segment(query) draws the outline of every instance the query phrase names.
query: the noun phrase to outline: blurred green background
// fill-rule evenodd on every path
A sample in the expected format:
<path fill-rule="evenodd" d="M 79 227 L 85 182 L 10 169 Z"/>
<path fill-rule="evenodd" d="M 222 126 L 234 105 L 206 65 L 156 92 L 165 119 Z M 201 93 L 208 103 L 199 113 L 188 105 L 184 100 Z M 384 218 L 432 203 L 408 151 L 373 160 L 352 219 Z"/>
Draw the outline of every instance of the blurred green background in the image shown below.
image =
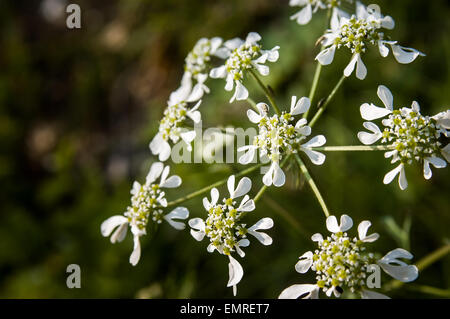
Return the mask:
<path fill-rule="evenodd" d="M 131 235 L 122 243 L 113 245 L 100 235 L 100 223 L 110 216 L 122 213 L 129 203 L 129 193 L 133 180 L 143 181 L 151 163 L 157 160 L 148 150 L 148 143 L 155 134 L 170 92 L 178 86 L 183 71 L 184 57 L 200 37 L 220 36 L 226 39 L 256 31 L 262 35 L 264 48 L 281 45 L 279 62 L 270 65 L 271 75 L 263 80 L 273 87 L 279 104 L 288 107 L 291 95 L 308 95 L 315 67 L 314 58 L 319 49 L 313 45 L 323 32 L 325 13 L 316 14 L 308 26 L 299 26 L 288 18 L 299 9 L 288 7 L 288 0 L 226 0 L 214 1 L 180 0 L 114 0 L 77 1 L 82 10 L 82 29 L 69 30 L 65 26 L 65 2 L 60 0 L 28 1 L 1 0 L 0 8 L 0 297 L 5 298 L 135 298 L 232 297 L 232 291 L 226 287 L 228 276 L 227 260 L 223 255 L 206 253 L 206 241 L 197 243 L 187 231 L 177 231 L 164 223 L 153 236 L 142 237 L 143 252 L 139 264 L 134 268 L 127 262 L 132 249 Z M 383 175 L 392 168 L 381 152 L 361 153 L 328 153 L 326 163 L 320 167 L 308 165 L 333 214 L 350 214 L 356 223 L 368 218 L 382 237 L 372 247 L 383 254 L 399 246 L 411 249 L 416 261 L 448 242 L 450 236 L 449 169 L 435 169 L 431 181 L 425 181 L 419 166 L 407 168 L 408 190 L 401 192 L 396 182 L 386 186 L 382 184 Z M 327 135 L 328 145 L 358 145 L 356 133 L 363 128 L 358 107 L 364 102 L 378 103 L 376 92 L 378 84 L 385 84 L 392 90 L 396 104 L 408 106 L 413 99 L 419 101 L 423 114 L 432 115 L 448 108 L 450 97 L 450 7 L 447 0 L 419 1 L 386 1 L 377 1 L 383 12 L 392 16 L 398 25 L 389 34 L 403 45 L 416 48 L 428 54 L 409 65 L 399 65 L 392 56 L 382 59 L 374 46 L 364 58 L 369 71 L 366 80 L 348 79 L 312 133 Z M 276 226 L 268 232 L 275 240 L 272 246 L 264 247 L 254 239 L 241 263 L 246 273 L 238 288 L 238 297 L 274 298 L 290 284 L 313 282 L 312 274 L 300 275 L 293 269 L 299 255 L 315 247 L 309 237 L 316 232 L 326 233 L 322 211 L 308 186 L 303 187 L 297 171 L 293 168 L 289 171 L 287 184 L 281 189 L 270 189 L 249 217 L 249 224 L 263 216 L 273 217 Z M 250 125 L 244 115 L 248 105 L 244 102 L 229 104 L 230 93 L 223 91 L 224 80 L 209 81 L 213 93 L 204 98 L 201 108 L 205 126 L 227 124 L 246 127 Z M 447 256 L 423 271 L 416 282 L 387 293 L 393 297 L 425 298 L 449 295 L 450 279 L 450 260 Z M 183 178 L 183 186 L 167 193 L 168 200 L 174 199 L 243 169 L 242 165 L 206 164 L 171 164 L 172 171 Z M 337 81 L 350 57 L 346 52 L 338 52 L 334 64 L 324 67 L 317 97 L 325 97 Z M 81 265 L 82 289 L 67 289 L 66 284 L 66 266 L 73 263 Z M 186 203 L 192 216 L 206 216 L 199 197 Z M 401 237 L 391 224 L 402 226 L 411 222 L 410 235 Z M 255 101 L 265 100 L 249 78 L 246 82 Z M 424 293 L 423 285 L 437 288 L 440 295 Z M 261 183 L 261 175 L 254 175 L 253 196 Z"/>

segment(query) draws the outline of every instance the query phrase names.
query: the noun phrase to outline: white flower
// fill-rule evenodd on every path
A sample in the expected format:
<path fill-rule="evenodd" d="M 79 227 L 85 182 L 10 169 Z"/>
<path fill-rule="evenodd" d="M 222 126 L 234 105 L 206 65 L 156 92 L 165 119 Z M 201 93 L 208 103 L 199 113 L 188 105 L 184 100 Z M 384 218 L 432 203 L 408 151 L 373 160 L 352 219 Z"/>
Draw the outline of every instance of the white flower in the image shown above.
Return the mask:
<path fill-rule="evenodd" d="M 424 54 L 414 49 L 403 47 L 397 44 L 397 41 L 389 41 L 385 39 L 382 29 L 386 29 L 390 30 L 394 28 L 395 23 L 391 16 L 384 16 L 379 12 L 370 7 L 366 7 L 359 2 L 356 2 L 356 15 L 353 15 L 349 18 L 334 11 L 331 21 L 331 29 L 327 30 L 323 37 L 322 44 L 325 48 L 315 58 L 323 65 L 327 65 L 331 64 L 334 58 L 335 51 L 343 47 L 347 47 L 352 52 L 353 56 L 350 62 L 344 70 L 344 74 L 347 78 L 352 74 L 356 65 L 356 78 L 364 80 L 367 74 L 367 69 L 362 60 L 361 55 L 365 52 L 368 44 L 377 45 L 381 56 L 386 58 L 389 53 L 389 45 L 395 58 L 399 63 L 406 64 L 413 62 L 419 55 L 424 57 Z"/>
<path fill-rule="evenodd" d="M 241 221 L 245 214 L 255 209 L 255 203 L 247 194 L 251 188 L 251 180 L 247 177 L 243 177 L 235 188 L 235 176 L 231 175 L 228 180 L 227 184 L 230 197 L 223 199 L 222 204 L 218 203 L 219 197 L 219 192 L 215 187 L 211 191 L 211 200 L 205 197 L 203 200 L 204 209 L 208 211 L 208 216 L 206 220 L 199 218 L 194 218 L 189 220 L 189 225 L 191 228 L 191 235 L 198 241 L 202 241 L 206 235 L 209 239 L 210 243 L 206 250 L 211 253 L 216 250 L 221 254 L 229 256 L 229 270 L 230 274 L 228 287 L 233 286 L 234 295 L 236 295 L 236 287 L 243 275 L 242 265 L 230 255 L 235 252 L 241 257 L 246 256 L 242 248 L 249 246 L 250 242 L 247 238 L 247 234 L 252 235 L 264 245 L 268 245 L 272 244 L 272 238 L 259 230 L 268 230 L 273 227 L 273 222 L 271 218 L 263 218 L 248 229 Z M 237 204 L 236 199 L 244 196 L 241 202 Z"/>
<path fill-rule="evenodd" d="M 250 32 L 245 41 L 238 38 L 233 39 L 225 42 L 222 49 L 218 52 L 223 57 L 227 57 L 225 64 L 219 67 L 212 69 L 210 73 L 210 77 L 215 78 L 226 78 L 226 83 L 225 90 L 232 91 L 235 87 L 235 91 L 229 103 L 235 100 L 244 100 L 248 98 L 248 91 L 242 83 L 244 76 L 244 72 L 255 68 L 261 75 L 265 76 L 269 74 L 269 67 L 264 64 L 268 61 L 275 62 L 279 59 L 278 45 L 270 50 L 263 50 L 258 42 L 261 40 L 261 36 L 255 32 Z"/>
<path fill-rule="evenodd" d="M 311 239 L 319 245 L 315 252 L 309 251 L 302 255 L 295 266 L 296 271 L 302 274 L 306 273 L 310 269 L 316 273 L 316 284 L 299 284 L 288 287 L 280 294 L 279 299 L 318 298 L 320 290 L 324 291 L 329 298 L 332 294 L 338 298 L 346 288 L 353 293 L 359 293 L 362 298 L 389 298 L 382 294 L 365 289 L 366 276 L 370 275 L 369 266 L 377 263 L 385 272 L 394 278 L 403 282 L 409 282 L 415 280 L 418 275 L 418 268 L 413 265 L 408 265 L 398 258 L 410 259 L 414 256 L 405 250 L 399 248 L 390 252 L 377 261 L 374 254 L 366 251 L 366 244 L 375 241 L 380 237 L 377 233 L 367 235 L 368 228 L 372 225 L 369 221 L 362 221 L 358 227 L 358 237 L 351 238 L 346 233 L 353 225 L 352 219 L 347 215 L 342 215 L 338 224 L 335 216 L 329 216 L 326 221 L 327 228 L 332 234 L 325 239 L 321 234 L 314 234 Z"/>
<path fill-rule="evenodd" d="M 448 136 L 448 130 L 450 111 L 442 112 L 432 117 L 421 115 L 419 103 L 414 101 L 410 108 L 403 107 L 398 110 L 394 110 L 393 97 L 391 92 L 387 87 L 380 85 L 377 92 L 380 99 L 383 103 L 385 107 L 379 107 L 373 104 L 363 103 L 360 108 L 361 115 L 363 119 L 370 121 L 386 117 L 382 122 L 385 128 L 382 132 L 378 126 L 371 122 L 366 122 L 362 125 L 371 132 L 359 132 L 358 137 L 361 142 L 366 145 L 370 145 L 381 139 L 382 144 L 391 145 L 393 149 L 385 153 L 385 158 L 392 158 L 391 163 L 399 162 L 399 165 L 385 175 L 383 182 L 388 185 L 398 174 L 398 178 L 399 185 L 402 190 L 406 189 L 408 185 L 405 174 L 405 164 L 411 164 L 415 161 L 423 163 L 423 171 L 425 179 L 430 179 L 432 175 L 430 164 L 437 168 L 442 168 L 448 166 L 444 158 L 449 161 L 449 146 L 442 147 L 441 143 L 439 140 L 440 135 Z"/>
<path fill-rule="evenodd" d="M 189 82 L 192 87 L 192 80 L 195 80 L 196 82 L 188 99 L 188 101 L 193 100 L 199 100 L 204 94 L 210 92 L 209 88 L 205 85 L 205 81 L 207 80 L 212 57 L 222 58 L 223 54 L 223 51 L 221 47 L 223 40 L 219 37 L 215 37 L 210 39 L 204 38 L 199 39 L 192 50 L 187 56 L 185 60 L 185 72 L 183 77 L 185 81 Z"/>
<path fill-rule="evenodd" d="M 295 6 L 303 7 L 300 11 L 290 17 L 291 20 L 296 20 L 297 23 L 301 25 L 305 25 L 309 23 L 312 17 L 312 14 L 317 12 L 319 9 L 323 9 L 332 8 L 333 10 L 337 10 L 341 11 L 337 7 L 341 5 L 341 1 L 337 0 L 290 0 L 289 5 L 294 7 Z M 345 0 L 350 3 L 354 0 Z"/>
<path fill-rule="evenodd" d="M 170 157 L 171 149 L 169 142 L 177 143 L 180 138 L 188 145 L 188 151 L 192 151 L 191 143 L 195 138 L 196 134 L 195 130 L 182 127 L 187 117 L 190 118 L 195 125 L 201 121 L 201 115 L 198 109 L 202 101 L 198 101 L 192 108 L 188 108 L 188 102 L 195 102 L 191 96 L 192 83 L 186 78 L 186 72 L 181 87 L 171 94 L 167 107 L 164 112 L 164 115 L 160 122 L 159 130 L 152 140 L 149 145 L 150 149 L 154 155 L 158 155 L 160 161 L 165 161 Z"/>
<path fill-rule="evenodd" d="M 237 150 L 246 152 L 239 158 L 239 162 L 244 165 L 250 163 L 253 159 L 258 149 L 260 157 L 268 156 L 271 161 L 270 168 L 263 177 L 263 181 L 265 185 L 269 186 L 273 185 L 277 187 L 284 185 L 285 181 L 285 175 L 280 166 L 280 162 L 284 154 L 295 153 L 302 151 L 307 155 L 314 164 L 319 165 L 323 164 L 325 160 L 325 155 L 314 150 L 312 148 L 324 145 L 326 141 L 325 137 L 321 135 L 314 137 L 306 143 L 303 142 L 311 133 L 311 129 L 307 124 L 307 119 L 300 119 L 295 122 L 294 116 L 304 113 L 310 108 L 310 102 L 308 98 L 304 97 L 298 100 L 294 95 L 291 100 L 290 113 L 284 112 L 279 116 L 275 114 L 271 117 L 268 116 L 268 106 L 264 103 L 257 103 L 259 114 L 252 110 L 247 110 L 247 116 L 252 123 L 258 124 L 259 130 L 259 134 L 255 136 L 252 145 L 242 146 Z"/>
<path fill-rule="evenodd" d="M 126 236 L 128 226 L 130 225 L 134 240 L 134 248 L 129 260 L 134 267 L 140 259 L 141 251 L 139 238 L 146 234 L 146 228 L 150 220 L 158 224 L 164 220 L 176 229 L 181 230 L 185 228 L 185 223 L 178 221 L 187 219 L 189 215 L 189 211 L 184 207 L 178 207 L 165 214 L 162 208 L 167 206 L 167 201 L 165 198 L 165 193 L 160 189 L 167 188 L 175 188 L 180 186 L 182 182 L 180 176 L 174 175 L 169 177 L 169 166 L 164 167 L 163 163 L 157 162 L 152 165 L 148 174 L 144 186 L 135 181 L 131 193 L 131 204 L 123 215 L 118 215 L 110 217 L 101 224 L 101 232 L 104 237 L 110 236 L 111 243 L 121 242 Z M 159 179 L 159 183 L 154 183 Z"/>

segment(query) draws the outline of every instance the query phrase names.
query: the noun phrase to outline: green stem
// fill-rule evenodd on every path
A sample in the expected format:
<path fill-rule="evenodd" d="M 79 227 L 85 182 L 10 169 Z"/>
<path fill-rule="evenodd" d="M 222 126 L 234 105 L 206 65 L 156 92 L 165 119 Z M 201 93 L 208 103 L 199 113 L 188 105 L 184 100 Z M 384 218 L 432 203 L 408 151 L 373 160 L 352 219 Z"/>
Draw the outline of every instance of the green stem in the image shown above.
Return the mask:
<path fill-rule="evenodd" d="M 321 105 L 319 109 L 314 116 L 309 124 L 310 127 L 313 127 L 314 125 L 320 117 L 327 107 L 330 102 L 333 98 L 343 83 L 346 77 L 344 76 L 346 75 L 342 75 L 342 76 L 336 85 L 333 89 L 330 94 L 326 99 L 324 103 Z"/>
<path fill-rule="evenodd" d="M 383 151 L 390 150 L 394 149 L 394 147 L 390 145 L 376 145 L 372 146 L 360 145 L 354 145 L 350 146 L 333 146 L 315 147 L 311 148 L 312 150 L 319 151 L 329 152 L 340 151 Z"/>
<path fill-rule="evenodd" d="M 321 194 L 318 188 L 303 162 L 298 154 L 295 154 L 295 156 L 296 160 L 300 167 L 300 168 L 306 179 L 317 199 L 326 217 L 329 217 L 330 215 L 329 211 Z"/>
<path fill-rule="evenodd" d="M 253 109 L 259 113 L 259 111 L 254 100 L 249 97 L 248 96 L 247 101 L 251 106 Z"/>
<path fill-rule="evenodd" d="M 260 79 L 256 73 L 253 69 L 250 69 L 249 71 L 250 73 L 264 92 L 266 96 L 270 102 L 278 116 L 279 115 L 281 114 L 280 110 L 277 106 L 272 93 L 268 88 Z"/>
<path fill-rule="evenodd" d="M 417 262 L 416 265 L 419 270 L 419 272 L 422 271 L 431 265 L 447 255 L 450 251 L 450 244 L 445 245 L 426 256 Z M 389 290 L 396 289 L 402 286 L 404 283 L 398 280 L 392 280 L 392 281 L 388 283 L 385 287 L 386 290 Z"/>
<path fill-rule="evenodd" d="M 443 289 L 430 286 L 421 285 L 417 285 L 411 284 L 412 285 L 408 285 L 408 289 L 411 290 L 426 294 L 428 294 L 443 298 L 450 298 L 450 290 L 448 289 Z"/>
<path fill-rule="evenodd" d="M 207 192 L 213 188 L 218 187 L 226 183 L 228 179 L 228 177 L 226 178 L 218 181 L 208 186 L 189 194 L 173 201 L 169 202 L 168 203 L 166 207 L 169 207 L 174 206 L 191 199 L 201 195 Z M 255 165 L 236 174 L 234 176 L 239 177 L 245 175 L 254 171 L 264 165 L 264 163 L 260 163 Z"/>
<path fill-rule="evenodd" d="M 322 66 L 319 62 L 317 62 L 312 85 L 309 94 L 309 99 L 312 106 L 313 104 L 313 103 L 319 80 L 321 72 Z M 311 107 L 303 114 L 303 118 L 307 118 L 308 115 L 311 108 Z"/>

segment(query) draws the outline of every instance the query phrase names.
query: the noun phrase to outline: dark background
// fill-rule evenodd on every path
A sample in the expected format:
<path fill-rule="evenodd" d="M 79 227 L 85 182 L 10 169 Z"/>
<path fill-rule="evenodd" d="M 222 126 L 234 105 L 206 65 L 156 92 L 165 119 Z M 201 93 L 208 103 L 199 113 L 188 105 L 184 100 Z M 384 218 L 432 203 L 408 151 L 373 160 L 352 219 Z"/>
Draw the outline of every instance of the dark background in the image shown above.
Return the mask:
<path fill-rule="evenodd" d="M 19 1 L 1 0 L 0 8 L 0 298 L 135 297 L 150 298 L 229 297 L 227 260 L 223 255 L 206 253 L 206 241 L 197 243 L 187 231 L 177 232 L 165 223 L 154 236 L 142 237 L 143 251 L 139 266 L 133 267 L 127 262 L 133 246 L 130 235 L 123 243 L 114 245 L 100 235 L 100 223 L 109 216 L 122 213 L 129 203 L 129 193 L 133 180 L 143 181 L 150 164 L 157 160 L 148 150 L 148 143 L 155 134 L 170 92 L 178 86 L 183 70 L 184 58 L 199 38 L 218 36 L 228 39 L 255 31 L 262 35 L 265 49 L 280 45 L 280 61 L 270 66 L 272 74 L 263 80 L 273 87 L 279 104 L 288 108 L 291 95 L 304 96 L 308 94 L 315 66 L 314 59 L 319 50 L 313 45 L 323 32 L 325 13 L 321 12 L 305 27 L 288 20 L 299 8 L 289 8 L 288 1 L 260 0 L 239 1 L 155 0 L 77 1 L 82 11 L 82 29 L 66 29 L 63 1 Z M 407 168 L 408 190 L 400 191 L 396 182 L 385 187 L 381 179 L 393 166 L 378 152 L 362 153 L 328 153 L 326 164 L 320 167 L 309 166 L 333 214 L 350 214 L 356 222 L 369 218 L 382 237 L 372 247 L 383 254 L 397 247 L 411 249 L 416 261 L 448 242 L 450 219 L 448 204 L 449 169 L 433 169 L 433 179 L 425 182 L 420 166 Z M 348 79 L 315 129 L 314 134 L 326 134 L 329 145 L 359 145 L 356 134 L 363 127 L 358 108 L 364 102 L 380 103 L 375 93 L 379 84 L 385 84 L 392 90 L 396 106 L 409 106 L 412 100 L 419 101 L 423 114 L 432 115 L 448 108 L 450 97 L 450 25 L 448 1 L 376 1 L 396 22 L 396 28 L 388 33 L 403 45 L 416 48 L 428 54 L 409 65 L 399 65 L 392 56 L 382 59 L 375 46 L 363 57 L 369 70 L 366 80 Z M 239 297 L 275 298 L 286 287 L 295 283 L 313 283 L 313 275 L 300 275 L 293 269 L 299 255 L 315 247 L 309 237 L 316 232 L 326 233 L 323 214 L 309 187 L 296 187 L 297 170 L 291 169 L 285 187 L 268 191 L 249 220 L 254 221 L 265 215 L 275 219 L 275 228 L 269 231 L 275 244 L 265 248 L 254 239 L 242 264 L 246 273 L 239 286 Z M 224 80 L 209 81 L 213 93 L 205 98 L 201 107 L 204 123 L 208 126 L 229 124 L 246 127 L 250 125 L 244 115 L 248 105 L 244 102 L 229 104 L 230 93 L 223 91 Z M 387 293 L 393 297 L 424 298 L 450 296 L 450 258 L 446 257 L 423 271 L 416 282 Z M 183 186 L 170 192 L 169 201 L 242 169 L 242 165 L 179 164 L 171 170 L 183 177 Z M 327 96 L 351 56 L 346 52 L 339 52 L 334 63 L 324 68 L 317 97 Z M 66 288 L 66 266 L 73 263 L 81 265 L 82 289 Z M 206 216 L 200 198 L 186 203 L 192 216 Z M 410 235 L 402 237 L 389 226 L 389 219 L 402 227 L 405 221 L 411 221 Z M 264 98 L 249 78 L 246 82 L 254 100 L 263 102 Z M 254 179 L 253 196 L 262 182 L 258 174 Z M 428 286 L 439 289 L 430 295 Z"/>

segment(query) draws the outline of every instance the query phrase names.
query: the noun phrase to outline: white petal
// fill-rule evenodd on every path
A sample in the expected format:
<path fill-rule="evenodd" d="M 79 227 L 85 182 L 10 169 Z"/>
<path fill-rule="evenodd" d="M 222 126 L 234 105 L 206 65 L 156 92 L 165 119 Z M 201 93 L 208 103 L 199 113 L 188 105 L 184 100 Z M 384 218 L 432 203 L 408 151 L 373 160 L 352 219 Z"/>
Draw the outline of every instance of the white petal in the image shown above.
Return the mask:
<path fill-rule="evenodd" d="M 343 214 L 340 219 L 340 226 L 339 224 L 340 231 L 344 232 L 348 230 L 353 226 L 353 223 L 352 218 L 345 214 Z"/>
<path fill-rule="evenodd" d="M 264 185 L 269 186 L 271 186 L 273 182 L 273 177 L 274 165 L 273 162 L 269 169 L 265 174 L 263 177 L 263 181 Z"/>
<path fill-rule="evenodd" d="M 305 253 L 300 257 L 299 258 L 300 260 L 296 263 L 295 268 L 297 272 L 302 273 L 302 274 L 307 272 L 310 268 L 313 262 L 313 253 L 310 251 L 309 251 Z"/>
<path fill-rule="evenodd" d="M 276 187 L 280 187 L 284 185 L 285 183 L 285 176 L 284 172 L 281 168 L 278 163 L 274 163 L 273 180 L 273 185 Z"/>
<path fill-rule="evenodd" d="M 253 64 L 254 66 L 261 75 L 265 76 L 269 75 L 270 70 L 268 66 L 261 64 L 255 63 Z"/>
<path fill-rule="evenodd" d="M 183 220 L 188 218 L 189 214 L 189 212 L 187 208 L 183 207 L 177 207 L 168 214 L 166 214 L 163 218 L 173 227 L 178 230 L 182 230 L 185 228 L 185 224 L 182 222 L 176 221 L 173 219 L 181 219 Z"/>
<path fill-rule="evenodd" d="M 439 168 L 443 168 L 447 166 L 447 162 L 442 159 L 437 157 L 428 157 L 424 159 L 424 175 L 425 179 L 430 179 L 432 176 L 432 172 L 430 168 L 430 162 L 434 167 Z"/>
<path fill-rule="evenodd" d="M 204 240 L 203 239 L 205 235 L 205 225 L 204 221 L 200 218 L 192 218 L 194 219 L 190 219 L 188 223 L 191 228 L 192 228 L 190 232 L 193 237 L 198 241 Z"/>
<path fill-rule="evenodd" d="M 239 206 L 237 210 L 240 211 L 244 212 L 253 211 L 255 208 L 255 204 L 253 200 L 247 200 L 244 202 L 243 200 L 242 202 L 240 206 Z"/>
<path fill-rule="evenodd" d="M 276 62 L 279 58 L 279 51 L 278 51 L 280 47 L 279 46 L 275 46 L 275 47 L 268 51 L 265 52 L 268 54 L 267 60 L 268 59 L 269 62 Z"/>
<path fill-rule="evenodd" d="M 394 278 L 403 282 L 409 282 L 415 280 L 418 276 L 418 268 L 414 265 L 408 265 L 404 262 L 398 259 L 399 258 L 411 259 L 413 256 L 408 251 L 398 248 L 385 255 L 382 259 L 378 261 L 378 265 L 387 273 Z"/>
<path fill-rule="evenodd" d="M 393 44 L 391 46 L 395 58 L 399 63 L 406 64 L 413 62 L 419 55 L 424 56 L 424 54 L 419 51 L 412 48 L 403 47 L 399 45 Z"/>
<path fill-rule="evenodd" d="M 370 145 L 374 143 L 379 140 L 382 136 L 382 134 L 378 126 L 375 124 L 371 122 L 364 122 L 363 125 L 364 127 L 372 132 L 372 134 L 367 132 L 359 132 L 357 136 L 358 136 L 358 138 L 362 143 L 366 145 Z"/>
<path fill-rule="evenodd" d="M 227 74 L 226 70 L 226 66 L 224 65 L 221 66 L 216 68 L 213 68 L 210 72 L 210 77 L 213 78 L 225 78 Z"/>
<path fill-rule="evenodd" d="M 167 188 L 175 188 L 180 186 L 182 182 L 182 181 L 180 177 L 176 175 L 173 175 L 160 184 L 160 187 Z"/>
<path fill-rule="evenodd" d="M 377 90 L 377 94 L 387 109 L 391 111 L 393 110 L 393 96 L 391 92 L 387 87 L 383 85 L 379 85 Z"/>
<path fill-rule="evenodd" d="M 335 233 L 340 232 L 344 232 L 348 230 L 352 227 L 353 223 L 352 219 L 347 215 L 343 214 L 340 219 L 340 225 L 337 224 L 337 220 L 335 216 L 329 216 L 326 221 L 327 229 L 331 232 Z"/>
<path fill-rule="evenodd" d="M 376 241 L 379 237 L 379 235 L 378 233 L 374 233 L 368 236 L 367 235 L 368 228 L 371 226 L 371 222 L 369 221 L 363 221 L 358 225 L 358 229 L 359 239 L 364 242 L 372 242 Z"/>
<path fill-rule="evenodd" d="M 243 276 L 244 272 L 242 267 L 238 261 L 231 256 L 229 254 L 229 280 L 227 286 L 228 287 L 234 286 L 238 284 L 241 280 Z"/>
<path fill-rule="evenodd" d="M 294 106 L 294 108 L 291 104 L 291 108 L 290 113 L 292 115 L 296 115 L 305 113 L 309 108 L 310 106 L 310 102 L 309 98 L 305 97 L 300 98 Z"/>
<path fill-rule="evenodd" d="M 171 148 L 168 142 L 164 140 L 162 140 L 161 144 L 158 149 L 158 153 L 152 153 L 155 154 L 159 154 L 158 159 L 163 162 L 167 160 L 170 156 L 171 152 Z"/>
<path fill-rule="evenodd" d="M 195 138 L 196 137 L 196 133 L 193 129 L 192 131 L 187 131 L 180 134 L 180 136 L 182 139 L 186 144 L 190 144 Z"/>
<path fill-rule="evenodd" d="M 323 146 L 326 142 L 326 140 L 325 136 L 321 135 L 319 135 L 314 137 L 304 144 L 301 146 L 305 148 L 318 147 Z"/>
<path fill-rule="evenodd" d="M 379 51 L 381 56 L 383 57 L 387 57 L 389 53 L 389 49 L 386 45 L 385 41 L 381 40 L 379 40 L 378 43 Z"/>
<path fill-rule="evenodd" d="M 141 253 L 141 249 L 140 244 L 139 237 L 140 236 L 136 235 L 134 237 L 134 246 L 132 254 L 130 255 L 129 262 L 134 266 L 137 264 L 140 258 Z"/>
<path fill-rule="evenodd" d="M 260 220 L 251 227 L 248 229 L 248 233 L 252 235 L 256 238 L 264 245 L 271 245 L 273 241 L 271 237 L 268 235 L 262 232 L 258 232 L 257 230 L 262 230 L 269 229 L 273 227 L 273 220 L 270 218 L 263 218 Z"/>
<path fill-rule="evenodd" d="M 361 117 L 365 120 L 370 121 L 381 118 L 391 113 L 391 110 L 384 108 L 378 107 L 373 104 L 363 103 L 360 108 Z"/>
<path fill-rule="evenodd" d="M 249 44 L 254 44 L 259 41 L 261 40 L 261 36 L 257 33 L 255 32 L 251 32 L 247 35 L 246 39 L 246 43 Z"/>
<path fill-rule="evenodd" d="M 364 80 L 367 74 L 367 69 L 361 58 L 360 54 L 357 54 L 358 58 L 357 60 L 356 71 L 356 77 L 361 80 Z"/>
<path fill-rule="evenodd" d="M 227 180 L 227 188 L 230 195 L 231 198 L 232 196 L 235 191 L 235 176 L 231 174 Z"/>
<path fill-rule="evenodd" d="M 125 224 L 121 224 L 114 232 L 110 238 L 111 243 L 115 244 L 114 243 L 123 241 L 127 233 L 128 225 L 128 223 L 123 223 Z"/>
<path fill-rule="evenodd" d="M 340 231 L 339 225 L 338 225 L 336 217 L 332 215 L 333 216 L 329 216 L 326 220 L 326 226 L 329 232 L 336 233 Z"/>
<path fill-rule="evenodd" d="M 322 234 L 318 233 L 317 233 L 313 235 L 312 235 L 311 239 L 312 241 L 321 243 L 323 241 L 323 237 Z"/>
<path fill-rule="evenodd" d="M 349 77 L 353 72 L 358 59 L 358 54 L 355 54 L 352 58 L 351 60 L 344 70 L 344 75 L 347 77 Z"/>
<path fill-rule="evenodd" d="M 383 180 L 384 185 L 385 184 L 389 184 L 399 173 L 399 183 L 400 187 L 402 190 L 406 189 L 407 185 L 407 183 L 404 172 L 404 164 L 401 164 L 386 174 Z"/>
<path fill-rule="evenodd" d="M 239 163 L 243 165 L 244 165 L 248 164 L 254 160 L 256 149 L 256 147 L 252 145 L 250 145 L 248 146 L 239 148 L 238 151 L 243 151 L 247 150 L 239 159 Z"/>
<path fill-rule="evenodd" d="M 249 119 L 252 123 L 258 124 L 262 118 L 262 116 L 254 111 L 250 109 L 248 110 L 247 111 L 247 115 Z"/>
<path fill-rule="evenodd" d="M 125 217 L 121 215 L 116 215 L 111 217 L 110 217 L 104 221 L 101 225 L 101 233 L 104 237 L 108 237 L 112 232 L 115 228 L 123 224 L 127 224 L 129 220 Z"/>
<path fill-rule="evenodd" d="M 376 292 L 363 289 L 361 293 L 362 300 L 363 299 L 390 299 L 389 297 L 383 294 Z"/>
<path fill-rule="evenodd" d="M 305 7 L 295 14 L 290 17 L 291 20 L 296 20 L 297 23 L 301 25 L 305 25 L 310 22 L 310 21 L 312 17 L 312 8 L 310 4 L 307 4 Z"/>
<path fill-rule="evenodd" d="M 244 177 L 239 181 L 238 185 L 232 194 L 230 194 L 231 196 L 231 198 L 238 198 L 246 194 L 250 191 L 252 183 L 251 182 L 250 178 L 246 177 Z"/>
<path fill-rule="evenodd" d="M 395 25 L 395 22 L 392 17 L 388 16 L 384 16 L 381 22 L 381 26 L 386 29 L 390 30 L 394 29 Z"/>
<path fill-rule="evenodd" d="M 336 47 L 337 46 L 333 45 L 332 46 L 328 48 L 323 50 L 317 55 L 315 59 L 322 65 L 328 65 L 332 63 L 333 62 L 336 49 Z"/>
<path fill-rule="evenodd" d="M 216 205 L 219 198 L 219 192 L 216 188 L 212 188 L 210 193 L 211 195 L 211 205 Z"/>
<path fill-rule="evenodd" d="M 236 100 L 245 100 L 247 99 L 249 94 L 247 89 L 245 87 L 240 81 L 236 81 Z"/>
<path fill-rule="evenodd" d="M 450 110 L 449 110 L 438 113 L 434 116 L 432 116 L 433 120 L 434 118 L 438 124 L 442 127 L 447 130 L 450 130 Z"/>
<path fill-rule="evenodd" d="M 319 288 L 317 285 L 307 284 L 296 284 L 298 285 L 293 285 L 283 290 L 278 299 L 296 299 L 300 297 L 301 296 L 303 296 L 302 299 L 307 299 L 311 298 L 313 299 L 317 298 Z"/>

